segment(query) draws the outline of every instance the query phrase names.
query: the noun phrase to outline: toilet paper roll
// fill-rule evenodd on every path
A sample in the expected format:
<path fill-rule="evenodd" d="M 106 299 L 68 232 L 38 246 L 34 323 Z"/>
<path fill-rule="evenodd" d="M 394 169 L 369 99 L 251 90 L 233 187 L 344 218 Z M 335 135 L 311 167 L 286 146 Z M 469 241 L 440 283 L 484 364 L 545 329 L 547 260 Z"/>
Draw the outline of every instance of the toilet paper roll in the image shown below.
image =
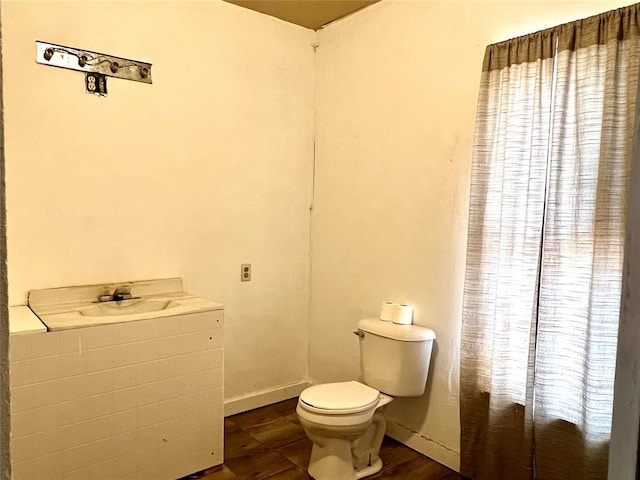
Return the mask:
<path fill-rule="evenodd" d="M 392 318 L 393 323 L 403 325 L 408 325 L 412 324 L 413 316 L 413 307 L 403 304 L 396 304 L 393 309 Z"/>
<path fill-rule="evenodd" d="M 388 301 L 382 301 L 380 311 L 380 317 L 379 315 L 380 320 L 387 321 L 392 321 L 393 317 L 394 309 L 395 306 L 394 302 Z"/>

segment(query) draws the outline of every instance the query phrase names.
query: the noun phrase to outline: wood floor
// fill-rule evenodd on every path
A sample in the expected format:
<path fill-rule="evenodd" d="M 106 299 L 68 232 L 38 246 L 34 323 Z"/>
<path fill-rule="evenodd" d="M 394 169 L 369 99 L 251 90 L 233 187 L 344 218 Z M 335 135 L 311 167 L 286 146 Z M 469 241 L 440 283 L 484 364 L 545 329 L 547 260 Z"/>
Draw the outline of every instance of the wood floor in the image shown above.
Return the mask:
<path fill-rule="evenodd" d="M 311 449 L 311 443 L 306 436 L 296 417 L 295 410 L 297 399 L 293 399 L 230 417 L 225 420 L 225 463 L 222 470 L 205 472 L 200 478 L 204 480 L 239 480 L 243 479 L 264 480 L 308 480 L 312 478 L 306 473 Z M 385 437 L 380 456 L 384 463 L 383 470 L 377 474 L 367 478 L 372 480 L 389 479 L 418 480 L 458 480 L 464 478 L 453 471 L 395 441 L 389 437 Z"/>

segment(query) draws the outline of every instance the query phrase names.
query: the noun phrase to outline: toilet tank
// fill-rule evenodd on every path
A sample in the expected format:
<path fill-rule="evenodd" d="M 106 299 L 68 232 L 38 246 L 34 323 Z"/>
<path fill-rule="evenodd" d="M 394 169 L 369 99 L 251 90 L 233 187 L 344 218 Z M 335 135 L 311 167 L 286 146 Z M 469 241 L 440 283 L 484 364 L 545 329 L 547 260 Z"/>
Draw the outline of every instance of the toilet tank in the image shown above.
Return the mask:
<path fill-rule="evenodd" d="M 405 397 L 421 396 L 424 392 L 429 369 L 431 353 L 435 334 L 433 330 L 415 325 L 400 325 L 372 318 L 359 320 L 358 325 L 362 380 L 365 384 L 392 396 Z"/>

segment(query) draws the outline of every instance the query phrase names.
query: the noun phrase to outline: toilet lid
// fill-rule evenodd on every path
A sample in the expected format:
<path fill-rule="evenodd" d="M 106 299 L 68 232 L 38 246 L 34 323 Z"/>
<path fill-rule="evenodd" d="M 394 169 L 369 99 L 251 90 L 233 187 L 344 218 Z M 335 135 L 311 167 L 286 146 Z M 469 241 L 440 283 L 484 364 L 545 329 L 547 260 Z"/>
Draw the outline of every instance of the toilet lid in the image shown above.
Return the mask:
<path fill-rule="evenodd" d="M 306 389 L 300 394 L 300 400 L 307 405 L 315 408 L 330 411 L 338 411 L 342 412 L 346 411 L 355 412 L 368 409 L 378 403 L 380 394 L 379 391 L 361 383 L 354 381 L 344 382 L 322 384 L 313 386 Z"/>

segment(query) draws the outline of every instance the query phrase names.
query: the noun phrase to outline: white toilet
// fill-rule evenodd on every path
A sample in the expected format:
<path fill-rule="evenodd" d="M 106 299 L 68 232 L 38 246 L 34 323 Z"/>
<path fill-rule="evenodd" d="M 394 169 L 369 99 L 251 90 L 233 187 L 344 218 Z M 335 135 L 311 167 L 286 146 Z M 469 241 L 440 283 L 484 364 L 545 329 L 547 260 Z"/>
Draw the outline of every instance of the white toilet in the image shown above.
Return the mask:
<path fill-rule="evenodd" d="M 364 319 L 359 321 L 356 333 L 359 337 L 362 383 L 354 381 L 322 384 L 309 387 L 301 393 L 296 410 L 301 424 L 313 444 L 308 472 L 315 480 L 347 480 L 360 479 L 378 472 L 383 468 L 379 453 L 386 427 L 386 422 L 380 410 L 396 397 L 410 397 L 423 395 L 425 389 L 435 333 L 430 329 L 414 325 L 400 325 L 376 319 Z"/>

